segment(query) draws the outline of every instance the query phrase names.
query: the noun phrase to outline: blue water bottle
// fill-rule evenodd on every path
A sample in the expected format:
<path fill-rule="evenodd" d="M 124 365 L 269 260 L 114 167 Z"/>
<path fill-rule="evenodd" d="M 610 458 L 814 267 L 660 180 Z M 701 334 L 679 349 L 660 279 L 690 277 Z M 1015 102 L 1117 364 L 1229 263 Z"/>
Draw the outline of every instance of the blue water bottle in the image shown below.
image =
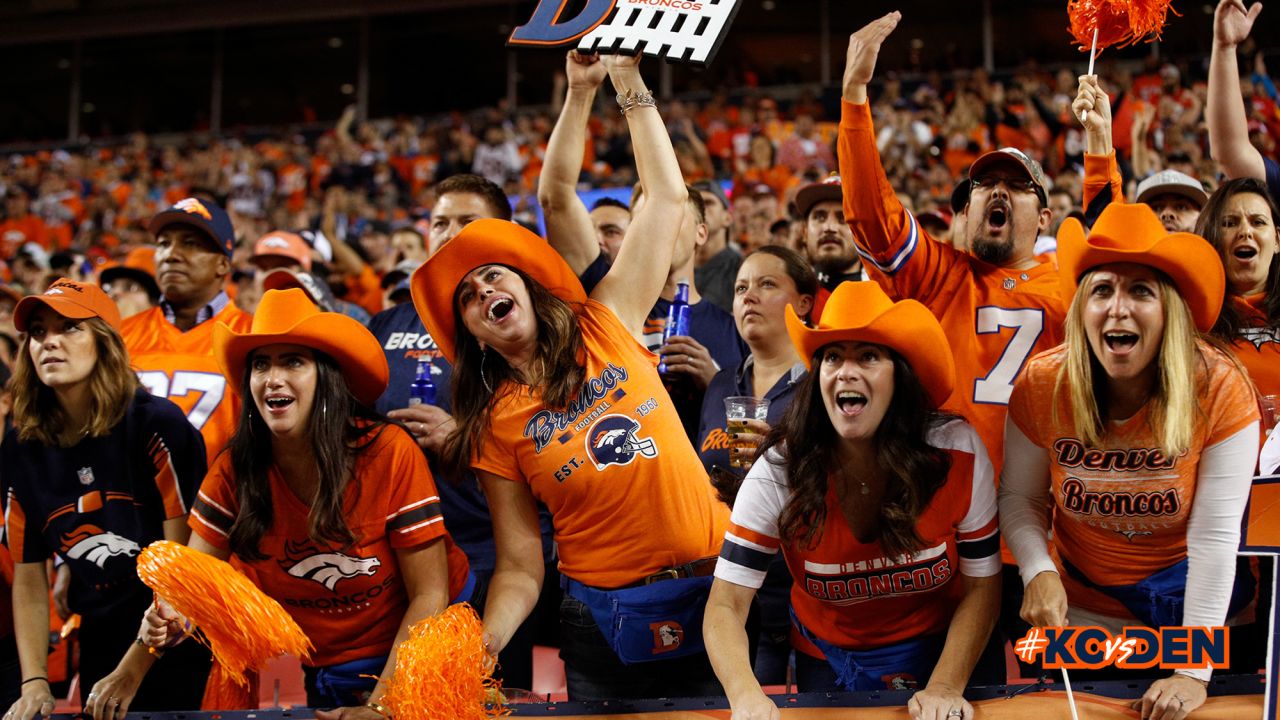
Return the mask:
<path fill-rule="evenodd" d="M 416 376 L 410 387 L 409 407 L 425 404 L 434 406 L 436 399 L 436 387 L 432 379 L 432 363 L 430 358 L 424 357 L 419 359 L 416 370 Z"/>
<path fill-rule="evenodd" d="M 691 309 L 688 302 L 689 296 L 689 284 L 687 280 L 682 280 L 677 282 L 677 287 L 674 298 L 669 307 L 662 338 L 663 346 L 672 336 L 688 336 Z M 665 374 L 667 370 L 665 359 L 662 359 L 657 367 L 660 374 Z"/>

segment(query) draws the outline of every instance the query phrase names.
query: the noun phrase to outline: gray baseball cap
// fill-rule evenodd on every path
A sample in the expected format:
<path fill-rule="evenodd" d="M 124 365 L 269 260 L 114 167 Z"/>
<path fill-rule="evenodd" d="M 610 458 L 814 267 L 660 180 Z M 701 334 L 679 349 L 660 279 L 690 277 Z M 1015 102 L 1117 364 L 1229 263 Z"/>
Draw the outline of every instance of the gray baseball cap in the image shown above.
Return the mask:
<path fill-rule="evenodd" d="M 1190 200 L 1199 208 L 1203 208 L 1209 197 L 1202 184 L 1194 178 L 1176 170 L 1164 170 L 1148 177 L 1138 185 L 1135 203 L 1146 203 L 1159 195 L 1170 194 L 1183 196 Z"/>

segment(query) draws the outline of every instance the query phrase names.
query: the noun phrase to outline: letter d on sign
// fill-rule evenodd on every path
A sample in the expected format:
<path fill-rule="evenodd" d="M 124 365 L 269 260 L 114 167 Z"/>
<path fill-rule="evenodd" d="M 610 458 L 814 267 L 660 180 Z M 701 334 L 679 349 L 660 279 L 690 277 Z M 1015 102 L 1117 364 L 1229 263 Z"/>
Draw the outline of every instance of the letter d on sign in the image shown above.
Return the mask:
<path fill-rule="evenodd" d="M 561 22 L 560 16 L 569 0 L 540 0 L 529 22 L 515 28 L 510 37 L 511 44 L 536 45 L 563 45 L 578 39 L 590 32 L 605 21 L 614 7 L 616 0 L 587 0 L 587 4 L 577 16 L 571 20 Z"/>

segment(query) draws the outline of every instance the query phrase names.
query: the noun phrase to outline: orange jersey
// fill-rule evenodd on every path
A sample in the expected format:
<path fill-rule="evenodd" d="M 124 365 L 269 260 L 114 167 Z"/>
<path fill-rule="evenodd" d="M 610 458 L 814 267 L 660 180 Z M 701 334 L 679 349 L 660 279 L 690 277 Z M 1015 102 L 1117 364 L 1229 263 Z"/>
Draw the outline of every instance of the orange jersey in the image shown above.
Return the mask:
<path fill-rule="evenodd" d="M 1150 427 L 1149 403 L 1130 419 L 1109 425 L 1102 447 L 1090 448 L 1075 437 L 1073 409 L 1065 381 L 1054 396 L 1058 373 L 1065 360 L 1064 347 L 1033 357 L 1016 385 L 1009 407 L 1010 418 L 1032 443 L 1048 451 L 1054 514 L 1052 552 L 1071 605 L 1115 618 L 1132 616 L 1121 602 L 1088 587 L 1061 568 L 1062 559 L 1085 571 L 1094 583 L 1105 586 L 1134 584 L 1186 557 L 1187 524 L 1196 490 L 1201 451 L 1235 434 L 1259 419 L 1253 388 L 1232 361 L 1201 342 L 1199 354 L 1203 361 L 1196 379 L 1203 414 L 1187 452 L 1175 458 L 1165 458 Z"/>
<path fill-rule="evenodd" d="M 1260 395 L 1280 395 L 1280 330 L 1270 324 L 1263 308 L 1265 293 L 1245 298 L 1233 296 L 1229 298 L 1239 313 L 1243 324 L 1239 339 L 1232 343 L 1236 356 L 1246 368 Z"/>
<path fill-rule="evenodd" d="M 469 571 L 466 557 L 453 545 L 444 526 L 437 490 L 425 457 L 415 442 L 399 426 L 385 425 L 364 452 L 357 456 L 353 477 L 346 490 L 344 518 L 358 540 L 350 548 L 330 547 L 311 538 L 307 528 L 311 508 L 294 494 L 274 464 L 268 474 L 274 511 L 271 524 L 258 545 L 267 560 L 246 561 L 258 585 L 288 611 L 315 647 L 311 660 L 318 667 L 388 654 L 410 601 L 398 569 L 396 550 L 412 548 L 444 538 L 448 555 L 450 599 L 466 586 Z M 218 548 L 229 549 L 229 532 L 239 510 L 236 481 L 229 453 L 216 460 L 202 484 L 188 521 L 192 531 Z"/>
<path fill-rule="evenodd" d="M 1003 435 L 1007 405 L 1016 378 L 1031 355 L 1060 344 L 1068 301 L 1060 298 L 1058 274 L 1053 265 L 1046 262 L 1026 271 L 996 267 L 933 239 L 902 206 L 883 172 L 868 106 L 844 102 L 838 150 L 841 177 L 852 179 L 844 184 L 844 214 L 853 231 L 868 277 L 877 281 L 891 298 L 918 300 L 936 315 L 949 341 L 956 365 L 956 389 L 944 408 L 963 415 L 975 428 L 984 442 L 998 478 L 1003 458 Z"/>
<path fill-rule="evenodd" d="M 211 319 L 201 323 L 184 333 L 166 319 L 159 306 L 125 319 L 121 332 L 133 366 L 143 384 L 152 394 L 169 399 L 181 408 L 191 423 L 204 437 L 208 459 L 215 458 L 234 433 L 239 421 L 239 399 L 234 388 L 229 388 L 212 353 L 213 328 L 221 321 L 237 332 L 249 332 L 253 317 L 228 302 L 225 308 Z"/>
<path fill-rule="evenodd" d="M 562 573 L 584 584 L 604 588 L 617 588 L 661 570 L 717 554 L 728 522 L 729 509 L 717 500 L 703 468 L 655 368 L 653 355 L 638 343 L 607 307 L 589 299 L 578 315 L 586 352 L 587 383 L 563 412 L 545 408 L 540 393 L 529 393 L 511 383 L 501 387 L 492 405 L 492 425 L 473 467 L 509 480 L 525 483 L 552 514 Z"/>
<path fill-rule="evenodd" d="M 771 462 L 757 462 L 749 472 L 734 504 L 731 523 L 716 570 L 716 577 L 744 587 L 760 588 L 773 558 L 780 549 L 795 581 L 789 596 L 799 622 L 820 638 L 844 649 L 867 650 L 946 631 L 965 590 L 959 575 L 987 578 L 1000 572 L 996 494 L 991 468 L 978 435 L 967 424 L 957 421 L 929 431 L 928 443 L 949 454 L 952 464 L 946 480 L 917 519 L 915 529 L 924 544 L 919 551 L 890 557 L 877 541 L 861 543 L 846 521 L 834 482 L 827 482 L 825 518 L 819 542 L 812 548 L 781 540 L 781 515 L 794 495 L 779 455 L 773 453 Z M 819 658 L 823 654 L 798 632 L 792 635 L 797 648 Z"/>

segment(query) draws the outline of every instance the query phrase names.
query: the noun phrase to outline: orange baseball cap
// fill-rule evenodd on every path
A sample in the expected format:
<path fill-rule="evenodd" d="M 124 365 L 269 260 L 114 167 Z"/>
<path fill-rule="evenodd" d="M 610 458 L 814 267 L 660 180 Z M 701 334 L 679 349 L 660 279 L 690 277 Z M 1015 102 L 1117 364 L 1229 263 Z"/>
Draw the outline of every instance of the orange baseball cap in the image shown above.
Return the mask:
<path fill-rule="evenodd" d="M 311 248 L 302 237 L 296 234 L 282 231 L 276 231 L 263 236 L 256 243 L 251 261 L 264 257 L 282 257 L 299 264 L 303 270 L 309 272 L 312 265 Z"/>
<path fill-rule="evenodd" d="M 120 330 L 121 316 L 114 302 L 98 286 L 60 278 L 47 288 L 43 294 L 24 297 L 15 307 L 13 315 L 14 325 L 19 331 L 26 332 L 30 315 L 38 305 L 43 304 L 64 317 L 74 319 L 101 318 L 116 331 Z"/>

